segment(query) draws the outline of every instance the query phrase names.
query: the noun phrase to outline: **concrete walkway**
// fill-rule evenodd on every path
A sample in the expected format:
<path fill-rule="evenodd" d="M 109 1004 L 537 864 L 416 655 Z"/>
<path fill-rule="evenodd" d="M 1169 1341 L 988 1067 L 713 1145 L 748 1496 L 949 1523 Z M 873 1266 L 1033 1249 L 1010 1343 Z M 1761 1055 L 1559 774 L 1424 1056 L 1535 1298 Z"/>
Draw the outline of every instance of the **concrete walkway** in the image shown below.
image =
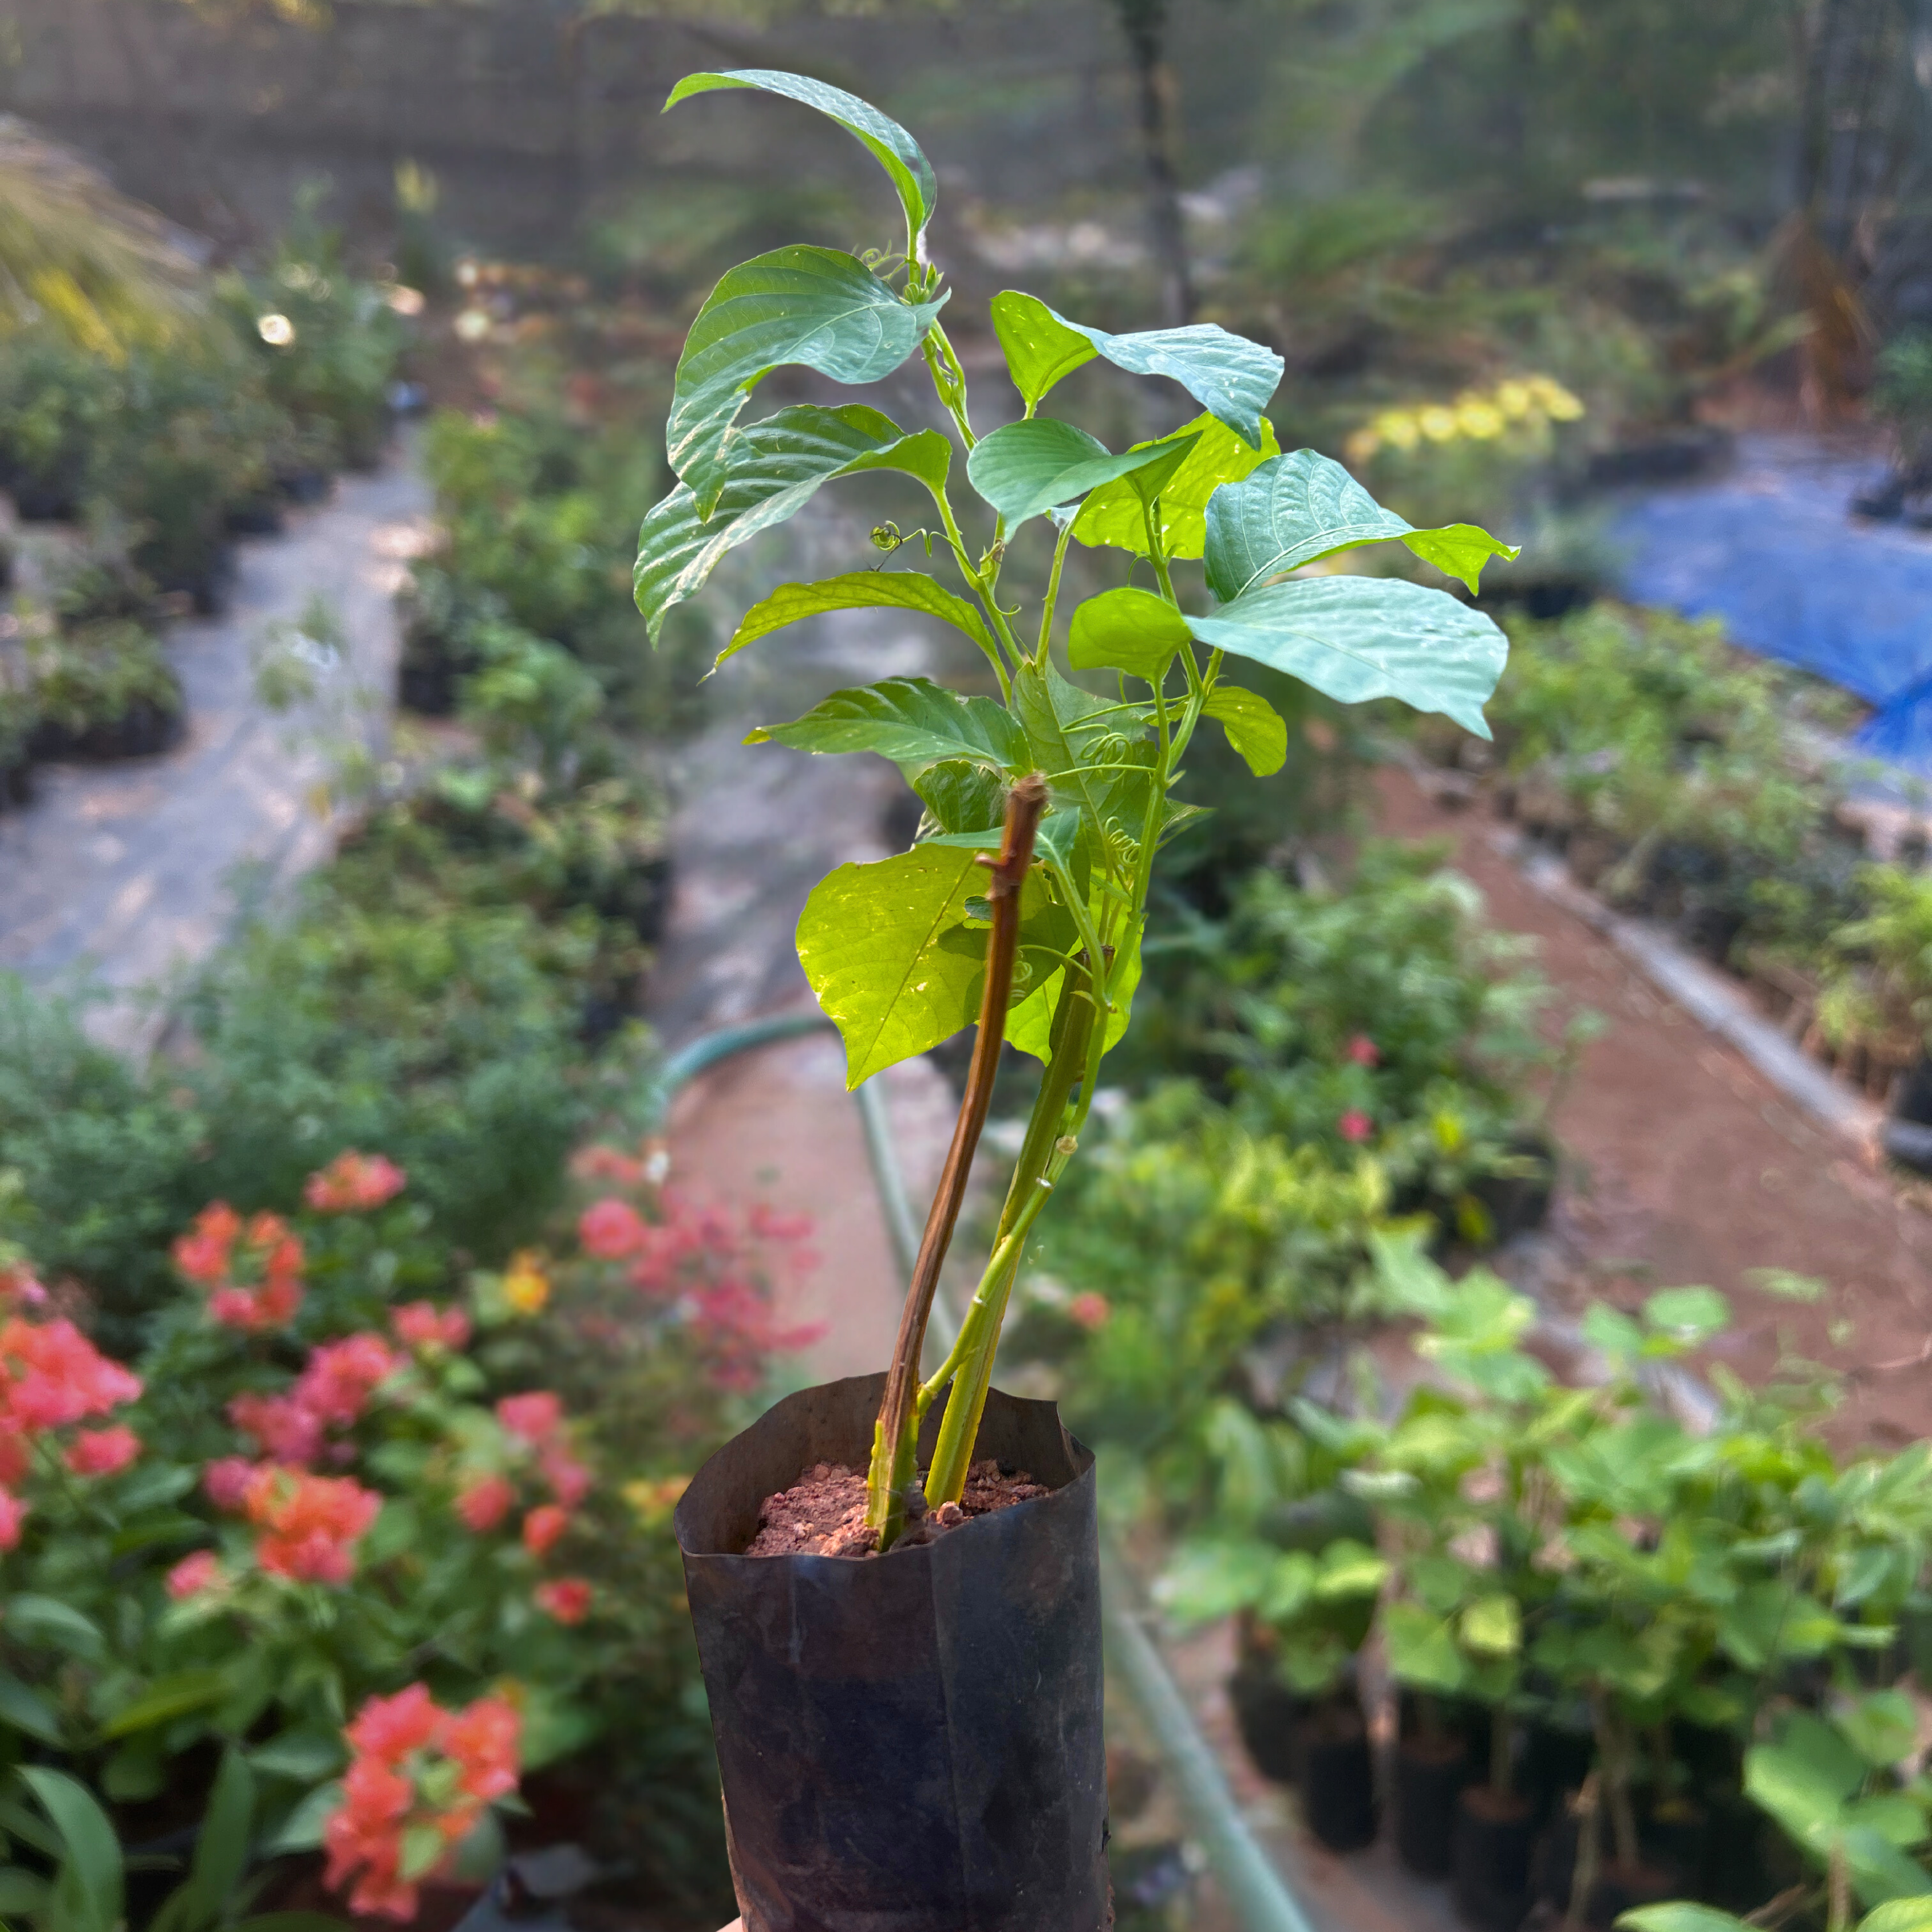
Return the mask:
<path fill-rule="evenodd" d="M 0 816 L 0 966 L 44 987 L 92 976 L 118 996 L 160 980 L 208 953 L 230 928 L 238 868 L 261 868 L 271 883 L 290 878 L 326 854 L 332 828 L 320 788 L 332 766 L 326 738 L 386 730 L 399 638 L 393 595 L 427 532 L 430 493 L 406 453 L 376 476 L 344 479 L 327 505 L 292 514 L 284 536 L 244 542 L 232 606 L 225 616 L 178 625 L 168 644 L 188 703 L 187 735 L 161 758 L 105 765 L 46 766 L 38 772 L 38 796 L 32 807 Z M 344 644 L 340 663 L 318 670 L 316 698 L 281 716 L 259 702 L 254 659 L 278 626 L 294 631 L 319 597 L 332 615 Z M 130 996 L 110 1000 L 98 1022 L 102 1036 L 133 1048 L 151 1044 L 160 1021 Z"/>

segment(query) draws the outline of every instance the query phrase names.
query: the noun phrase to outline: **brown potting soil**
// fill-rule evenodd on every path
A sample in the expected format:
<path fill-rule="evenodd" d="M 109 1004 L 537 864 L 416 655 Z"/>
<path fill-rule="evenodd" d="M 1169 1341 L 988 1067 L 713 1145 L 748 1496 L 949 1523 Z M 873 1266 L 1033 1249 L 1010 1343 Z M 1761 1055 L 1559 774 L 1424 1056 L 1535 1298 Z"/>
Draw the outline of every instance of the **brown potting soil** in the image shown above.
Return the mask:
<path fill-rule="evenodd" d="M 743 1553 L 756 1556 L 805 1554 L 859 1558 L 876 1553 L 876 1533 L 866 1523 L 866 1474 L 844 1466 L 820 1463 L 805 1472 L 791 1487 L 768 1497 L 760 1508 L 758 1532 Z M 916 1490 L 909 1502 L 910 1524 L 893 1547 L 917 1547 L 963 1522 L 1051 1492 L 1025 1472 L 986 1460 L 970 1466 L 961 1501 L 928 1511 Z"/>
<path fill-rule="evenodd" d="M 1527 1816 L 1531 1808 L 1528 1799 L 1516 1793 L 1499 1792 L 1492 1786 L 1486 1784 L 1465 1787 L 1460 1802 L 1473 1816 L 1487 1823 L 1502 1824 L 1514 1822 Z"/>

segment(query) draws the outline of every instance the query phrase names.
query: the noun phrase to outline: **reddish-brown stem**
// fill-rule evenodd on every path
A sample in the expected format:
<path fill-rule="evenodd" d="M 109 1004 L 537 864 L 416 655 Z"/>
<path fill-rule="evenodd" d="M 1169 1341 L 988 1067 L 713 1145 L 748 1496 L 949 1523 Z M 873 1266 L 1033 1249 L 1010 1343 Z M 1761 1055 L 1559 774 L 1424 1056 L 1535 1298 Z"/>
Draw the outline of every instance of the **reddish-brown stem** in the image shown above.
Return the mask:
<path fill-rule="evenodd" d="M 868 1488 L 868 1517 L 883 1549 L 890 1546 L 903 1519 L 903 1490 L 914 1474 L 920 1366 L 932 1303 L 962 1204 L 975 1152 L 990 1108 L 1017 957 L 1022 894 L 1032 862 L 1035 836 L 1049 796 L 1045 776 L 1034 772 L 1019 779 L 1008 795 L 1002 842 L 997 855 L 981 859 L 991 869 L 987 893 L 992 911 L 983 991 L 976 1042 L 955 1132 L 932 1205 L 904 1304 L 875 1436 Z"/>

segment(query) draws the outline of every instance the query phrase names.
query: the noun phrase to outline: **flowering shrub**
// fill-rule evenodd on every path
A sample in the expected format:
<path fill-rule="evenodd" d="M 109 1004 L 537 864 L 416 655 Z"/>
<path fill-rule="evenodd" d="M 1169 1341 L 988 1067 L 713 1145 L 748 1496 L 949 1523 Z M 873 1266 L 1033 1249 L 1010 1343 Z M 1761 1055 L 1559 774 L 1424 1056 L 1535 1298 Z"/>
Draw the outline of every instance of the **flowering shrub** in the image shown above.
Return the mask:
<path fill-rule="evenodd" d="M 403 1172 L 381 1157 L 348 1152 L 309 1178 L 297 1213 L 244 1216 L 212 1203 L 173 1245 L 180 1292 L 159 1314 L 137 1374 L 100 1352 L 82 1330 L 86 1310 L 47 1291 L 13 1251 L 0 1259 L 0 1753 L 60 1760 L 112 1808 L 136 1803 L 193 1821 L 214 1742 L 238 1749 L 260 1790 L 265 1844 L 326 1852 L 328 1879 L 357 1910 L 408 1917 L 418 1884 L 488 1826 L 484 1813 L 527 1772 L 592 1747 L 626 1760 L 634 1783 L 599 1776 L 619 1802 L 659 1815 L 661 1836 L 706 1838 L 704 1738 L 666 1511 L 698 1459 L 741 1420 L 770 1352 L 807 1338 L 774 1323 L 763 1254 L 803 1231 L 761 1219 L 762 1233 L 658 1186 L 647 1157 L 602 1151 L 585 1159 L 582 1236 L 469 1279 L 457 1297 L 420 1240 Z M 598 1741 L 610 1711 L 626 1714 L 622 1736 Z"/>

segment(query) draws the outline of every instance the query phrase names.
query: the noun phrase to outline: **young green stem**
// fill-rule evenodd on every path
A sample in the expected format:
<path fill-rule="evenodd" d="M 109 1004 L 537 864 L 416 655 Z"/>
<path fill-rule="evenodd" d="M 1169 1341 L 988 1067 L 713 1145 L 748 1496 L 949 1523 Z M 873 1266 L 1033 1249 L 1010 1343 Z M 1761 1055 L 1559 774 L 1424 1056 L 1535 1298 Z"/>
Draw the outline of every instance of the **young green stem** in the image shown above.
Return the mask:
<path fill-rule="evenodd" d="M 929 1506 L 959 1500 L 988 1394 L 1002 1319 L 1024 1239 L 1071 1150 L 1066 1131 L 1073 1084 L 1088 1073 L 1088 1043 L 1098 1015 L 1087 970 L 1070 965 L 1056 1009 L 1048 1045 L 1048 1060 L 1001 1214 L 992 1261 L 964 1321 L 951 1360 L 927 1387 L 926 1401 L 934 1399 L 950 1376 L 952 1384 L 925 1487 Z"/>
<path fill-rule="evenodd" d="M 1621 1721 L 1612 1716 L 1604 1697 L 1592 1700 L 1592 1710 L 1604 1799 L 1611 1822 L 1614 1850 L 1618 1866 L 1628 1873 L 1640 1866 L 1640 1846 L 1630 1785 L 1630 1755 L 1628 1737 Z"/>
<path fill-rule="evenodd" d="M 1590 1897 L 1595 1888 L 1600 1862 L 1598 1810 L 1600 1773 L 1593 1771 L 1586 1779 L 1573 1806 L 1578 1826 L 1577 1844 L 1568 1908 L 1563 1923 L 1567 1932 L 1580 1932 L 1585 1924 Z"/>
<path fill-rule="evenodd" d="M 988 892 L 992 918 L 977 1036 L 955 1133 L 934 1198 L 910 1285 L 875 1435 L 868 1488 L 868 1518 L 883 1550 L 890 1547 L 903 1522 L 904 1490 L 914 1477 L 918 1421 L 919 1367 L 930 1310 L 988 1108 L 1005 1028 L 1017 950 L 1022 892 L 1031 863 L 1035 836 L 1048 796 L 1046 780 L 1036 772 L 1020 778 L 1009 795 L 1001 847 L 992 860 Z"/>

